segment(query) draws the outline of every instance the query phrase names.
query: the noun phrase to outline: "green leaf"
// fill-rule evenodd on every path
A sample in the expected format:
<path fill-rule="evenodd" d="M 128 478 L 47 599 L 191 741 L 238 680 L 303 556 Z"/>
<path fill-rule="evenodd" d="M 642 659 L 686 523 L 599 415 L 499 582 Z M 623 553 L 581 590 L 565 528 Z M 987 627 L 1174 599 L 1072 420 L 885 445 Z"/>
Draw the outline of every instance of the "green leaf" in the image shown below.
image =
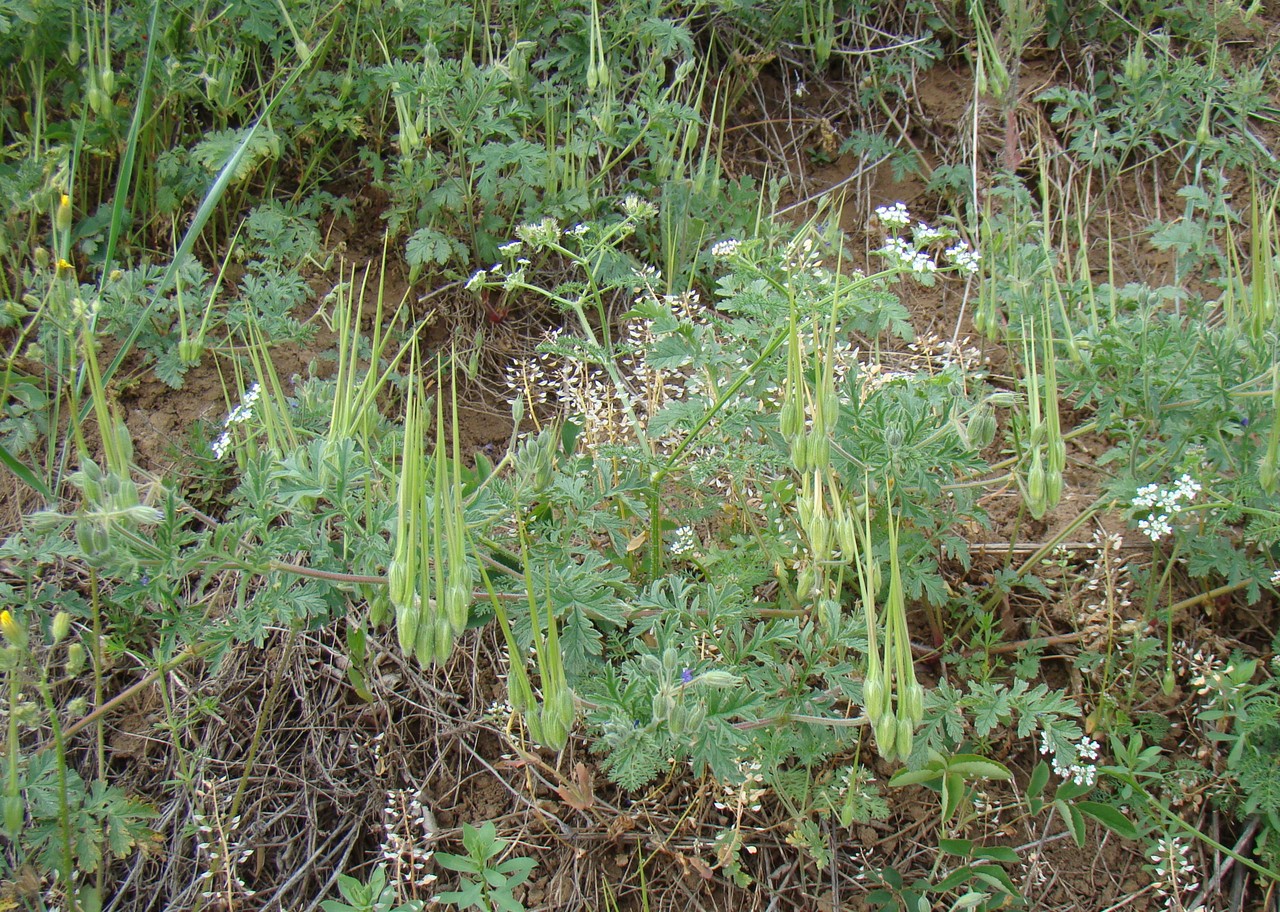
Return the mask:
<path fill-rule="evenodd" d="M 939 840 L 939 848 L 944 852 L 967 858 L 971 853 L 973 849 L 973 841 L 966 839 L 952 839 L 944 838 Z"/>
<path fill-rule="evenodd" d="M 903 787 L 911 785 L 930 783 L 941 778 L 940 770 L 929 768 L 917 770 L 904 769 L 895 774 L 888 783 L 892 787 Z"/>
<path fill-rule="evenodd" d="M 24 464 L 15 458 L 4 445 L 0 445 L 0 460 L 18 479 L 44 497 L 47 501 L 52 502 L 54 498 L 47 485 Z"/>
<path fill-rule="evenodd" d="M 1059 799 L 1054 802 L 1055 806 L 1066 821 L 1073 838 L 1078 847 L 1083 847 L 1085 840 L 1085 828 L 1084 819 L 1080 811 L 1074 806 Z"/>
<path fill-rule="evenodd" d="M 950 821 L 958 808 L 965 794 L 965 786 L 963 777 L 955 773 L 949 772 L 943 777 L 942 794 L 942 817 L 944 821 Z"/>
<path fill-rule="evenodd" d="M 947 765 L 948 773 L 956 773 L 967 779 L 976 778 L 1003 780 L 1012 780 L 1012 774 L 1003 764 L 970 754 L 958 754 L 951 758 Z"/>
<path fill-rule="evenodd" d="M 976 877 L 984 881 L 1002 892 L 1012 896 L 1019 896 L 1019 892 L 1004 869 L 996 865 L 978 865 L 972 869 Z"/>
<path fill-rule="evenodd" d="M 469 858 L 446 853 L 437 853 L 434 858 L 437 864 L 449 870 L 473 874 L 478 874 L 480 869 L 476 862 Z"/>
<path fill-rule="evenodd" d="M 973 853 L 974 857 L 1003 863 L 1014 864 L 1019 863 L 1021 859 L 1015 850 L 1006 846 L 993 846 L 989 847 L 977 847 Z"/>
<path fill-rule="evenodd" d="M 1082 813 L 1092 818 L 1113 832 L 1127 839 L 1138 839 L 1138 832 L 1136 826 L 1125 815 L 1115 808 L 1103 803 L 1091 801 L 1078 801 L 1074 806 Z"/>
<path fill-rule="evenodd" d="M 1038 798 L 1048 781 L 1050 773 L 1049 766 L 1046 762 L 1040 761 L 1033 770 L 1026 791 L 1027 798 Z"/>

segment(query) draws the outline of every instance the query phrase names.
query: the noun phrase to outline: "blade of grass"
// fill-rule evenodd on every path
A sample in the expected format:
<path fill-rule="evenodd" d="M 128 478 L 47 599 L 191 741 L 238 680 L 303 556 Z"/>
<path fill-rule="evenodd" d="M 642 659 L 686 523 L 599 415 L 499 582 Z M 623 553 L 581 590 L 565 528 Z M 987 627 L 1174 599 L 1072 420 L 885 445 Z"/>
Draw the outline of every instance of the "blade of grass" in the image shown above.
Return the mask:
<path fill-rule="evenodd" d="M 302 63 L 283 83 L 247 131 L 207 192 L 196 212 L 151 300 L 135 321 L 134 326 L 103 374 L 104 385 L 112 379 L 129 353 L 161 296 L 169 287 L 185 259 L 190 256 L 197 239 L 231 183 L 258 130 L 309 67 L 310 61 L 316 59 L 315 54 Z M 80 409 L 79 421 L 85 421 L 89 408 L 87 404 Z M 120 205 L 120 193 L 116 205 Z"/>

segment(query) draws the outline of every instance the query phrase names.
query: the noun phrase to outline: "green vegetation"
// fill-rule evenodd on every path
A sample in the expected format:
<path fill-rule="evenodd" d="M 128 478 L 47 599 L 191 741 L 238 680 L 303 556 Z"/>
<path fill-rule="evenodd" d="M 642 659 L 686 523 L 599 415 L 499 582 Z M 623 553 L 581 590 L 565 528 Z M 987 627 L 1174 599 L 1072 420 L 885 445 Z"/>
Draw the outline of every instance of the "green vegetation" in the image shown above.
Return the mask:
<path fill-rule="evenodd" d="M 0 0 L 0 341 L 0 449 L 6 510 L 0 521 L 0 708 L 4 729 L 0 910 L 172 908 L 418 910 L 433 902 L 478 909 L 757 906 L 759 882 L 791 907 L 983 910 L 1117 904 L 1081 887 L 1107 846 L 1137 909 L 1268 908 L 1280 887 L 1280 296 L 1279 23 L 1259 3 L 865 0 L 315 4 L 307 0 L 82 4 L 69 0 Z M 1089 849 L 1081 863 L 1054 856 L 1062 838 Z"/>

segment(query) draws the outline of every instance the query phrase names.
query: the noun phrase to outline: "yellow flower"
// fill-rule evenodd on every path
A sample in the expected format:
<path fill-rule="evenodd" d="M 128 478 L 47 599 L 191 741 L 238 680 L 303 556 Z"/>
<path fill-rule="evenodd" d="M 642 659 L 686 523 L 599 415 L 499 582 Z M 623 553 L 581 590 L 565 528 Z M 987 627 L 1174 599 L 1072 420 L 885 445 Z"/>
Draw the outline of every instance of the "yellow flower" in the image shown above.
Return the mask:
<path fill-rule="evenodd" d="M 8 610 L 0 610 L 0 630 L 5 638 L 14 646 L 22 646 L 25 632 Z"/>

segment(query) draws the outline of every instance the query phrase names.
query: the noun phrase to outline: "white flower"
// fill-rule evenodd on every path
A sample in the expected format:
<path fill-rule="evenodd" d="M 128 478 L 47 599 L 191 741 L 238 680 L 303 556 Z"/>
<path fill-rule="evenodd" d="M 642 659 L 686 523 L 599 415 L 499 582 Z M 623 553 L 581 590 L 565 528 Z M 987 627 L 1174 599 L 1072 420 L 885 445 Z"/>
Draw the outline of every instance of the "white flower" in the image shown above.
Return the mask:
<path fill-rule="evenodd" d="M 1280 586 L 1280 568 L 1271 575 L 1270 581 L 1273 586 Z"/>
<path fill-rule="evenodd" d="M 1159 541 L 1173 531 L 1172 518 L 1184 510 L 1184 501 L 1191 502 L 1202 489 L 1200 483 L 1185 473 L 1170 488 L 1163 488 L 1155 483 L 1139 486 L 1130 504 L 1136 513 L 1146 512 L 1147 516 L 1137 520 L 1137 528 L 1152 541 Z"/>
<path fill-rule="evenodd" d="M 946 256 L 956 267 L 970 274 L 978 274 L 981 255 L 976 251 L 972 250 L 964 240 L 959 240 L 946 250 Z"/>
<path fill-rule="evenodd" d="M 675 530 L 670 547 L 672 557 L 681 557 L 695 552 L 697 545 L 697 538 L 692 528 L 688 526 L 682 526 Z"/>
<path fill-rule="evenodd" d="M 884 226 L 892 230 L 899 230 L 906 227 L 910 221 L 910 215 L 904 203 L 897 202 L 890 206 L 879 206 L 875 211 L 875 215 Z"/>
<path fill-rule="evenodd" d="M 523 241 L 517 239 L 506 242 L 498 247 L 498 252 L 506 256 L 514 256 L 520 253 L 524 246 Z"/>
<path fill-rule="evenodd" d="M 486 270 L 481 269 L 474 272 L 465 285 L 466 291 L 474 291 L 483 286 L 487 274 Z"/>
<path fill-rule="evenodd" d="M 711 253 L 713 257 L 724 259 L 731 257 L 736 254 L 740 246 L 740 241 L 733 239 L 729 239 L 716 242 L 711 249 Z"/>
<path fill-rule="evenodd" d="M 228 430 L 223 430 L 219 437 L 212 443 L 211 450 L 215 459 L 221 460 L 225 454 L 230 444 L 230 434 Z"/>

